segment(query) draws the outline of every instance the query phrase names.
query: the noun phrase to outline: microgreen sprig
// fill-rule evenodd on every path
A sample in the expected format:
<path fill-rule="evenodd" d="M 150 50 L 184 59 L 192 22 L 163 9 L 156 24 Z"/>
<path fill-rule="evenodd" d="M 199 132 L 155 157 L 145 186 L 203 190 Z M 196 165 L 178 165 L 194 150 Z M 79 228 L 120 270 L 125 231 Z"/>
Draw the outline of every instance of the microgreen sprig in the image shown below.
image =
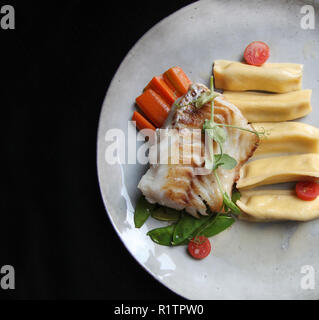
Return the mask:
<path fill-rule="evenodd" d="M 220 127 L 226 127 L 238 129 L 244 131 L 249 132 L 256 135 L 260 138 L 262 136 L 268 135 L 268 134 L 264 128 L 262 128 L 262 131 L 257 131 L 244 128 L 237 126 L 231 125 L 220 123 L 214 123 L 215 126 Z"/>
<path fill-rule="evenodd" d="M 222 209 L 226 212 L 232 212 L 235 214 L 240 214 L 240 210 L 228 194 L 224 189 L 219 177 L 217 170 L 220 167 L 227 170 L 232 170 L 237 166 L 237 162 L 234 158 L 227 154 L 223 154 L 223 145 L 227 139 L 227 132 L 224 127 L 232 127 L 238 129 L 242 129 L 249 132 L 257 134 L 259 137 L 259 133 L 252 130 L 247 129 L 236 126 L 226 125 L 219 124 L 214 121 L 214 99 L 219 95 L 214 92 L 214 80 L 211 76 L 210 83 L 210 91 L 205 92 L 204 94 L 195 101 L 195 107 L 200 107 L 209 102 L 211 102 L 211 116 L 210 120 L 206 119 L 203 125 L 203 130 L 208 136 L 208 155 L 205 160 L 205 168 L 213 171 L 216 180 L 218 185 L 219 190 L 223 197 L 223 205 Z M 214 155 L 213 144 L 214 140 L 219 146 L 220 154 Z"/>
<path fill-rule="evenodd" d="M 233 202 L 231 198 L 226 191 L 224 191 L 220 178 L 217 172 L 217 168 L 213 170 L 214 175 L 218 185 L 218 187 L 223 198 L 223 208 L 226 213 L 231 212 L 237 215 L 239 215 L 241 212 L 237 205 Z M 235 166 L 237 165 L 237 161 L 235 165 Z"/>

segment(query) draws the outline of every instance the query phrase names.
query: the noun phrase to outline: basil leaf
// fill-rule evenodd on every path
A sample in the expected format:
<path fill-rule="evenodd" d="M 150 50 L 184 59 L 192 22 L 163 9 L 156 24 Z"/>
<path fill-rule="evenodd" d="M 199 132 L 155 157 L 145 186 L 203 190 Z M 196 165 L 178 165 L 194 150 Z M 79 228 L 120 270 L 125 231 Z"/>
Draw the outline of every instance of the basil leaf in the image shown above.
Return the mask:
<path fill-rule="evenodd" d="M 134 218 L 135 227 L 138 228 L 142 227 L 143 225 L 150 215 L 152 211 L 155 207 L 155 204 L 152 204 L 147 201 L 144 196 L 141 196 L 138 201 L 135 209 Z"/>
<path fill-rule="evenodd" d="M 164 227 L 154 229 L 148 232 L 147 235 L 149 235 L 153 242 L 154 242 L 161 245 L 170 246 L 172 242 L 173 235 L 176 224 L 171 224 L 171 225 Z"/>
<path fill-rule="evenodd" d="M 214 169 L 217 169 L 218 167 L 222 167 L 223 169 L 230 170 L 236 167 L 237 165 L 237 161 L 232 157 L 227 154 L 217 154 L 215 155 L 214 156 L 215 160 L 215 164 Z"/>
<path fill-rule="evenodd" d="M 230 199 L 229 195 L 225 192 L 223 195 L 223 199 L 225 207 L 226 207 L 225 209 L 230 209 L 233 213 L 237 215 L 241 213 L 241 211 L 235 203 Z M 226 211 L 228 210 L 224 210 Z"/>
<path fill-rule="evenodd" d="M 224 215 L 220 215 L 211 221 L 213 222 L 209 224 L 198 234 L 208 237 L 211 237 L 223 231 L 232 225 L 235 221 L 236 220 L 232 217 L 231 217 Z"/>
<path fill-rule="evenodd" d="M 152 217 L 160 221 L 176 221 L 180 218 L 181 212 L 173 209 L 172 208 L 164 207 L 160 207 L 151 212 Z"/>
<path fill-rule="evenodd" d="M 185 240 L 189 239 L 196 230 L 211 217 L 209 216 L 202 216 L 198 219 L 188 214 L 185 214 L 178 222 L 175 228 L 173 235 L 172 245 L 177 245 L 182 244 Z"/>

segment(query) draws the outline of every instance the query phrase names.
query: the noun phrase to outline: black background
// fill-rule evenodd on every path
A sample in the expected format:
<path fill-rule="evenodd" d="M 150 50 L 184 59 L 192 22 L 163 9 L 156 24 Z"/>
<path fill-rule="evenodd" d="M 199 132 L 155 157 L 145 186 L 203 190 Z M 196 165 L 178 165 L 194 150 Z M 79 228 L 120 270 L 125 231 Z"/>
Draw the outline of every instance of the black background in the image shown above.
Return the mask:
<path fill-rule="evenodd" d="M 134 259 L 126 250 L 110 224 L 103 205 L 98 185 L 96 169 L 96 139 L 99 114 L 108 85 L 122 60 L 133 45 L 146 31 L 163 18 L 193 1 L 41 1 L 8 1 L 2 4 L 14 5 L 16 13 L 16 30 L 0 30 L 1 54 L 1 88 L 0 92 L 2 157 L 0 235 L 0 266 L 8 264 L 15 266 L 16 276 L 16 289 L 8 291 L 0 290 L 0 298 L 21 299 L 178 299 L 179 297 L 153 279 Z"/>

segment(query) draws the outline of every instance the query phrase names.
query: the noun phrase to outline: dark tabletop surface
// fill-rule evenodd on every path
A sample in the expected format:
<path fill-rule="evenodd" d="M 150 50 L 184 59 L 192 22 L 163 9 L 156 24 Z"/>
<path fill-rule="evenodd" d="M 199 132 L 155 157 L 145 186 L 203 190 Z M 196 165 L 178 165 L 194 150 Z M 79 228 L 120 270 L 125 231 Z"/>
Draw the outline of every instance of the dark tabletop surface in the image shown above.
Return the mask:
<path fill-rule="evenodd" d="M 124 247 L 110 223 L 105 211 L 99 189 L 96 170 L 96 136 L 100 110 L 108 86 L 119 65 L 129 50 L 140 37 L 155 24 L 168 15 L 194 1 L 133 1 L 129 2 L 91 1 L 8 1 L 15 9 L 16 30 L 0 30 L 1 52 L 1 106 L 2 156 L 4 163 L 2 170 L 1 220 L 0 245 L 0 267 L 8 264 L 14 266 L 16 274 L 16 290 L 0 290 L 0 298 L 27 299 L 174 299 L 179 297 L 152 278 L 134 259 Z"/>

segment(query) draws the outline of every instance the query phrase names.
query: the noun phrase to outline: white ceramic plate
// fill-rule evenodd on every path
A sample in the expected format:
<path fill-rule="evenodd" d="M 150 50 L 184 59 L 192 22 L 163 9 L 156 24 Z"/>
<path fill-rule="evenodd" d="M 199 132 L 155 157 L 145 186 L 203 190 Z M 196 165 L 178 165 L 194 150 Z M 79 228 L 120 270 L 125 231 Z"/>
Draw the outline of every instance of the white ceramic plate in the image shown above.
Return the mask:
<path fill-rule="evenodd" d="M 105 205 L 112 224 L 129 251 L 144 268 L 163 284 L 177 293 L 189 299 L 319 299 L 319 277 L 315 281 L 314 289 L 303 289 L 301 285 L 307 275 L 311 275 L 312 270 L 319 270 L 319 220 L 307 223 L 292 222 L 259 224 L 237 221 L 232 228 L 212 238 L 212 255 L 201 261 L 194 261 L 187 255 L 185 247 L 168 248 L 154 244 L 146 235 L 147 231 L 162 224 L 150 218 L 141 229 L 134 229 L 133 212 L 139 193 L 136 187 L 147 166 L 137 164 L 111 165 L 105 161 L 105 153 L 110 144 L 105 138 L 112 128 L 124 130 L 127 137 L 128 128 L 127 120 L 131 118 L 134 107 L 134 100 L 152 77 L 175 65 L 181 66 L 193 81 L 198 81 L 208 85 L 213 61 L 219 59 L 240 60 L 245 46 L 255 40 L 264 41 L 271 47 L 271 62 L 291 62 L 304 64 L 304 74 L 303 87 L 313 89 L 312 103 L 314 110 L 308 117 L 300 120 L 319 127 L 319 1 L 295 1 L 273 0 L 262 1 L 236 0 L 214 0 L 197 2 L 184 8 L 165 19 L 155 26 L 140 39 L 125 58 L 113 79 L 106 96 L 100 118 L 97 156 L 99 181 Z M 302 7 L 306 4 L 311 4 L 315 10 L 316 30 L 301 29 Z"/>

